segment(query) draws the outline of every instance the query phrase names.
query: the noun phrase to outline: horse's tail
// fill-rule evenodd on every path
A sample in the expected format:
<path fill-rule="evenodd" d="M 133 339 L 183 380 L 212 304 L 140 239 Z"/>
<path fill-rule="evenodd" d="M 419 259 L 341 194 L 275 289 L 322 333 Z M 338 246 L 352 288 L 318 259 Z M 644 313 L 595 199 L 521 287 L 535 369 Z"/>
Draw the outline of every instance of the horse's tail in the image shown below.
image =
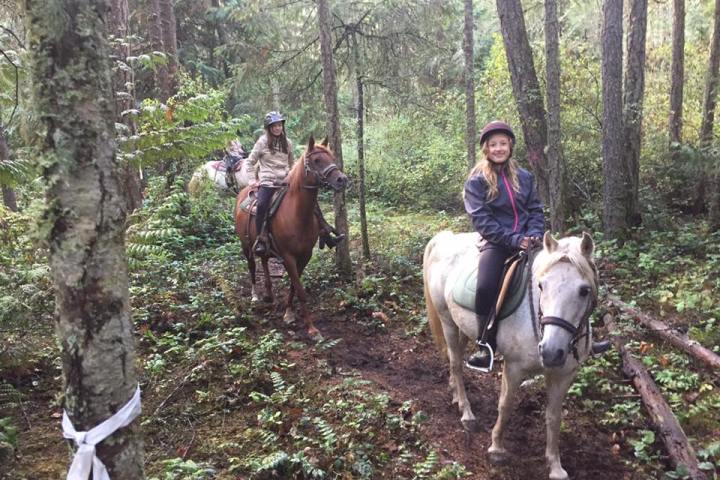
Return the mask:
<path fill-rule="evenodd" d="M 432 298 L 429 285 L 430 280 L 429 276 L 430 260 L 433 249 L 439 238 L 448 234 L 452 234 L 451 232 L 443 231 L 434 236 L 428 243 L 425 248 L 423 259 L 423 275 L 424 293 L 428 322 L 434 340 L 443 358 L 447 358 L 447 347 L 439 314 Z"/>

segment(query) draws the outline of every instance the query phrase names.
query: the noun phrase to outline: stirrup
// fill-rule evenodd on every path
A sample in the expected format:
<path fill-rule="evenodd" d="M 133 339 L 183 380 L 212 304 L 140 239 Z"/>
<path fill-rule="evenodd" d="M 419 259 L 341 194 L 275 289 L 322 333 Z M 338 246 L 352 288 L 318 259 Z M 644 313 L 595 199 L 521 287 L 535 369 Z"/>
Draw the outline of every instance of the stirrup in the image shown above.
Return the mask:
<path fill-rule="evenodd" d="M 494 364 L 494 351 L 492 347 L 489 343 L 482 341 L 478 340 L 476 344 L 479 350 L 479 351 L 474 354 L 465 362 L 465 366 L 470 369 L 478 371 L 485 373 L 488 373 L 492 371 Z M 487 367 L 483 367 L 471 364 L 470 362 L 473 356 L 480 354 L 482 350 L 486 351 L 489 356 L 489 363 Z"/>

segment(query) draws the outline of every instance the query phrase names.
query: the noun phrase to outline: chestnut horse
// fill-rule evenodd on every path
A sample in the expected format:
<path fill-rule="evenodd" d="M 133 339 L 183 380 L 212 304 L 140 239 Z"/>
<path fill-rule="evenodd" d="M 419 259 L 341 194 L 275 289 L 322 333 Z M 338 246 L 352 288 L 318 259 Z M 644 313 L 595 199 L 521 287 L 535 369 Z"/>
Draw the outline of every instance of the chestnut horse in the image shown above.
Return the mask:
<path fill-rule="evenodd" d="M 299 301 L 300 313 L 311 337 L 319 333 L 307 308 L 307 296 L 299 278 L 310 259 L 319 234 L 319 223 L 314 211 L 319 187 L 329 187 L 336 191 L 344 189 L 347 183 L 347 178 L 337 167 L 333 153 L 327 147 L 327 141 L 317 145 L 311 136 L 306 150 L 296 162 L 286 179 L 288 188 L 282 201 L 274 215 L 268 221 L 267 228 L 272 237 L 273 246 L 283 262 L 290 281 L 290 286 L 284 320 L 289 323 L 294 321 L 293 300 L 296 294 Z M 252 300 L 257 301 L 256 288 L 256 266 L 253 248 L 257 236 L 254 217 L 241 208 L 241 204 L 251 191 L 251 187 L 246 187 L 238 194 L 235 209 L 235 229 L 241 240 L 243 251 L 248 263 L 252 286 Z M 273 294 L 268 265 L 269 254 L 260 256 L 263 268 L 265 283 L 265 301 L 273 302 Z"/>

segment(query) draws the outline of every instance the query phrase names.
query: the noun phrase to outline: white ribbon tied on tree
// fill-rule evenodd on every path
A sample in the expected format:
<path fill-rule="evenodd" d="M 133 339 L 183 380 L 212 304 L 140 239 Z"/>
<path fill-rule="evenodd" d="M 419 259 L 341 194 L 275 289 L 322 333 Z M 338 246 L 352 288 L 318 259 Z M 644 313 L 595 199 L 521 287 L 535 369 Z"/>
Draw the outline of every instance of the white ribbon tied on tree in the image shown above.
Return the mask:
<path fill-rule="evenodd" d="M 67 480 L 87 480 L 92 470 L 94 480 L 110 480 L 106 467 L 96 455 L 96 445 L 120 428 L 127 426 L 140 414 L 141 408 L 140 386 L 138 385 L 134 395 L 117 413 L 89 431 L 76 431 L 64 409 L 62 422 L 63 434 L 65 438 L 74 440 L 78 447 L 67 475 Z"/>

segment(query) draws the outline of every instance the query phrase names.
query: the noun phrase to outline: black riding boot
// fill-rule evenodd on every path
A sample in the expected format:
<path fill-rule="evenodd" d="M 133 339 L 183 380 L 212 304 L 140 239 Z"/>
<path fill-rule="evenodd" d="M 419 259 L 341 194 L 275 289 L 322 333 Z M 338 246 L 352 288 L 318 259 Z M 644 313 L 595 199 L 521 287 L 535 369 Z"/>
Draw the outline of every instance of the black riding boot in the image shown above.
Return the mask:
<path fill-rule="evenodd" d="M 471 369 L 487 373 L 491 371 L 493 363 L 493 353 L 490 346 L 484 343 L 482 344 L 478 344 L 478 351 L 471 355 L 466 362 L 466 366 Z"/>
<path fill-rule="evenodd" d="M 611 342 L 608 340 L 604 340 L 602 341 L 592 342 L 591 353 L 593 355 L 597 355 L 601 354 L 605 352 L 611 348 Z"/>
<path fill-rule="evenodd" d="M 314 210 L 315 214 L 318 219 L 320 228 L 319 237 L 319 248 L 322 249 L 326 246 L 332 248 L 345 239 L 346 235 L 339 233 L 325 220 L 318 204 L 316 202 Z"/>

